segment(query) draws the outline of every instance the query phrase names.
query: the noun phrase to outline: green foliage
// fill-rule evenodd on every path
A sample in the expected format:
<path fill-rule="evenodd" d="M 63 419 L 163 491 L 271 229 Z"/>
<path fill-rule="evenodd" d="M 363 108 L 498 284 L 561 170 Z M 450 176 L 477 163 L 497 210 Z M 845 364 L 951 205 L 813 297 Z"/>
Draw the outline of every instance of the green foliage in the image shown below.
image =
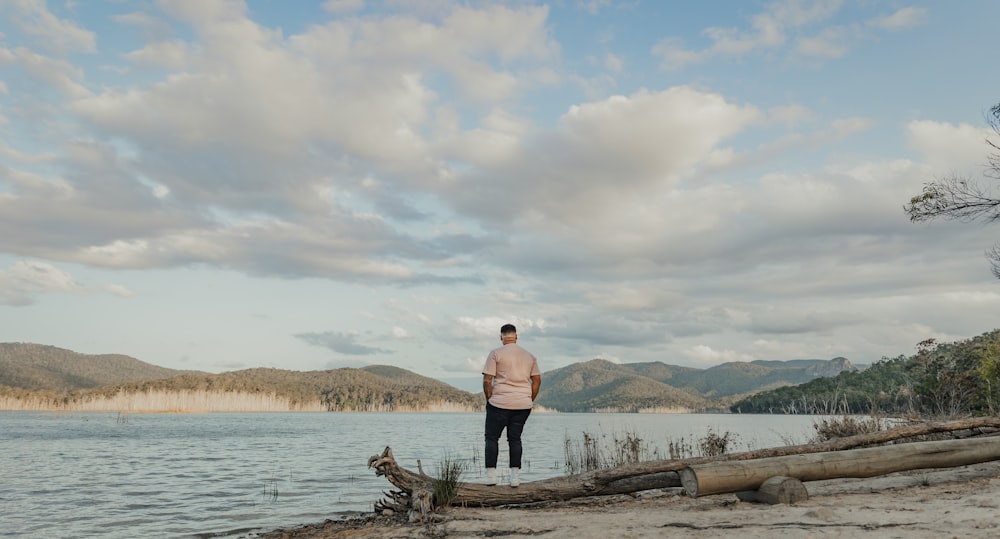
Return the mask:
<path fill-rule="evenodd" d="M 987 406 L 991 415 L 997 413 L 998 409 L 998 397 L 1000 397 L 1000 333 L 995 333 L 992 338 L 984 339 L 982 346 L 978 351 L 979 357 L 978 373 L 982 380 L 985 387 L 985 397 Z"/>
<path fill-rule="evenodd" d="M 752 395 L 731 406 L 731 411 L 749 413 L 860 414 L 879 413 L 947 417 L 988 414 L 996 411 L 1000 387 L 1000 329 L 977 337 L 953 343 L 938 343 L 932 339 L 918 343 L 916 355 L 908 357 L 884 358 L 863 372 L 844 372 L 833 378 L 820 378 L 798 386 L 781 388 Z"/>
<path fill-rule="evenodd" d="M 755 394 L 739 401 L 731 406 L 732 412 L 755 413 L 786 413 L 809 414 L 866 413 L 872 410 L 895 410 L 906 404 L 908 397 L 904 389 L 907 384 L 907 374 L 904 368 L 905 359 L 901 357 L 894 359 L 884 359 L 863 371 L 845 371 L 835 377 L 815 379 L 800 385 L 783 387 Z"/>
<path fill-rule="evenodd" d="M 717 399 L 779 386 L 799 383 L 845 369 L 854 369 L 846 359 L 838 358 L 834 360 L 809 360 L 758 362 L 745 363 L 741 362 L 728 363 L 707 369 L 698 369 L 668 365 L 661 362 L 616 364 L 600 359 L 575 364 L 546 373 L 538 403 L 546 407 L 566 412 L 618 411 L 623 412 L 654 411 L 672 409 L 705 410 L 726 405 L 709 399 Z"/>
<path fill-rule="evenodd" d="M 438 476 L 434 479 L 432 488 L 433 498 L 433 503 L 435 507 L 444 507 L 448 505 L 457 497 L 459 489 L 461 485 L 460 479 L 465 470 L 462 462 L 446 455 L 438 467 Z"/>

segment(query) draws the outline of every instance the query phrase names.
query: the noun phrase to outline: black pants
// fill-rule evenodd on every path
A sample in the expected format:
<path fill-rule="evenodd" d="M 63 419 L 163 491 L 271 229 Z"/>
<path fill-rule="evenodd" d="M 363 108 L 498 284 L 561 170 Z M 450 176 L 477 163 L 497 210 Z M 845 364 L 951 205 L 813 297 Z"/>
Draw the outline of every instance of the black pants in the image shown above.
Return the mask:
<path fill-rule="evenodd" d="M 486 468 L 496 468 L 499 454 L 499 438 L 503 430 L 506 429 L 510 460 L 509 467 L 514 468 L 521 468 L 522 451 L 521 434 L 532 409 L 516 410 L 511 410 L 499 408 L 487 403 L 486 408 L 485 433 L 485 460 Z"/>

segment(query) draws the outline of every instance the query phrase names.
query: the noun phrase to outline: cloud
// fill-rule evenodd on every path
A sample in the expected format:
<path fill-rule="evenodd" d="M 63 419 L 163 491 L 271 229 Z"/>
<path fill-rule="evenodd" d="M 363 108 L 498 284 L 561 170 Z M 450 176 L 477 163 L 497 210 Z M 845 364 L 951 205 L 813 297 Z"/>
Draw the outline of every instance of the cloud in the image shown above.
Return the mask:
<path fill-rule="evenodd" d="M 391 354 L 393 351 L 375 347 L 371 347 L 358 343 L 359 335 L 352 333 L 327 331 L 318 333 L 301 333 L 294 336 L 311 345 L 327 348 L 337 353 L 354 356 L 363 356 L 381 354 Z"/>
<path fill-rule="evenodd" d="M 73 142 L 53 167 L 5 170 L 18 189 L 0 201 L 0 220 L 15 233 L 0 241 L 11 252 L 109 267 L 144 268 L 204 263 L 264 275 L 373 279 L 378 282 L 465 279 L 460 273 L 463 255 L 486 247 L 493 241 L 456 226 L 438 193 L 456 173 L 453 167 L 486 166 L 511 159 L 531 125 L 502 106 L 523 88 L 503 81 L 533 79 L 516 75 L 553 61 L 559 53 L 546 28 L 547 8 L 491 6 L 482 10 L 456 8 L 442 11 L 435 23 L 407 15 L 351 21 L 333 20 L 288 36 L 252 22 L 240 2 L 162 4 L 166 17 L 133 12 L 113 19 L 120 25 L 148 29 L 147 44 L 123 56 L 136 66 L 161 68 L 133 87 L 106 85 L 94 94 L 85 89 L 82 69 L 24 49 L 0 50 L 3 57 L 70 98 L 60 111 L 38 102 L 39 124 L 64 113 L 73 116 L 80 132 L 65 133 Z M 162 24 L 170 18 L 194 24 L 193 39 L 173 39 Z M 486 101 L 477 123 L 471 126 L 458 118 Z M 49 197 L 61 188 L 61 205 L 56 212 Z M 428 83 L 442 75 L 451 82 L 438 89 Z"/>
<path fill-rule="evenodd" d="M 322 5 L 324 10 L 337 14 L 344 14 L 359 11 L 365 7 L 365 0 L 326 0 Z"/>
<path fill-rule="evenodd" d="M 84 75 L 82 70 L 65 60 L 54 59 L 21 47 L 12 50 L 0 48 L 0 66 L 4 63 L 12 63 L 18 65 L 25 74 L 46 89 L 50 87 L 66 97 L 75 98 L 82 98 L 87 97 L 91 94 L 83 84 Z"/>
<path fill-rule="evenodd" d="M 25 306 L 33 304 L 40 295 L 48 293 L 80 293 L 84 291 L 84 287 L 75 280 L 72 275 L 50 264 L 44 262 L 21 260 L 5 270 L 0 270 L 0 305 L 19 306 Z"/>
<path fill-rule="evenodd" d="M 508 323 L 514 324 L 518 329 L 519 336 L 528 333 L 532 333 L 536 331 L 545 331 L 548 325 L 544 320 L 537 320 L 515 316 L 505 317 L 479 317 L 481 318 L 463 316 L 458 318 L 456 321 L 459 327 L 458 331 L 461 332 L 462 328 L 470 330 L 475 334 L 483 336 L 499 337 L 499 331 L 501 326 Z"/>
<path fill-rule="evenodd" d="M 117 284 L 106 285 L 106 291 L 111 294 L 119 297 L 128 298 L 133 297 L 136 295 L 125 286 Z"/>
<path fill-rule="evenodd" d="M 93 52 L 97 50 L 95 33 L 84 29 L 71 21 L 59 18 L 49 11 L 44 0 L 9 0 L 4 3 L 6 14 L 25 34 L 32 37 L 37 45 L 53 52 L 62 54 L 82 52 Z"/>
<path fill-rule="evenodd" d="M 871 19 L 868 24 L 875 27 L 891 30 L 909 29 L 924 24 L 927 19 L 927 10 L 923 8 L 909 6 L 900 9 L 889 15 Z"/>
<path fill-rule="evenodd" d="M 653 224 L 646 219 L 661 220 L 661 213 L 644 212 L 644 207 L 654 205 L 682 177 L 702 165 L 725 139 L 741 131 L 758 117 L 756 109 L 729 104 L 720 96 L 684 87 L 677 87 L 660 92 L 641 91 L 629 96 L 613 96 L 605 100 L 576 105 L 560 118 L 559 126 L 552 132 L 536 134 L 515 159 L 490 169 L 472 171 L 460 179 L 460 188 L 447 193 L 464 213 L 506 224 L 518 224 L 534 229 L 544 229 L 557 236 L 564 230 L 576 234 L 591 227 L 600 227 L 610 220 L 628 216 L 636 220 L 634 228 L 627 223 L 622 235 L 627 238 L 630 233 L 647 234 Z M 507 200 L 506 205 L 495 205 L 493 200 Z"/>
<path fill-rule="evenodd" d="M 992 131 L 967 124 L 955 124 L 926 120 L 908 122 L 905 127 L 905 136 L 909 146 L 919 153 L 919 157 L 930 165 L 938 176 L 956 173 L 961 175 L 973 174 L 977 175 L 987 167 L 987 155 L 992 150 L 985 142 L 996 135 Z"/>
<path fill-rule="evenodd" d="M 701 33 L 710 42 L 709 46 L 699 49 L 688 48 L 677 38 L 667 37 L 654 44 L 651 51 L 654 57 L 660 58 L 662 70 L 674 70 L 720 58 L 737 58 L 779 50 L 790 42 L 794 45 L 790 51 L 807 58 L 838 58 L 846 55 L 858 41 L 867 37 L 875 30 L 900 30 L 912 28 L 923 23 L 926 18 L 926 9 L 910 7 L 902 8 L 888 15 L 873 18 L 865 23 L 821 26 L 831 20 L 843 7 L 843 0 L 831 0 L 815 2 L 800 2 L 793 0 L 782 0 L 769 3 L 764 11 L 749 17 L 749 27 L 709 27 Z"/>
<path fill-rule="evenodd" d="M 133 12 L 124 14 L 114 15 L 113 20 L 124 25 L 135 27 L 142 31 L 145 41 L 155 43 L 162 42 L 172 36 L 174 32 L 169 23 L 161 18 L 157 17 L 141 12 Z"/>
<path fill-rule="evenodd" d="M 711 366 L 726 362 L 743 362 L 752 361 L 756 358 L 750 355 L 727 349 L 723 350 L 717 350 L 707 345 L 701 345 L 694 346 L 682 352 L 686 358 L 700 365 Z"/>
<path fill-rule="evenodd" d="M 391 335 L 393 339 L 403 340 L 411 338 L 410 333 L 405 329 L 398 326 L 394 326 L 391 331 Z"/>
<path fill-rule="evenodd" d="M 596 15 L 603 9 L 612 6 L 611 0 L 577 0 L 577 6 L 581 9 L 592 15 Z"/>

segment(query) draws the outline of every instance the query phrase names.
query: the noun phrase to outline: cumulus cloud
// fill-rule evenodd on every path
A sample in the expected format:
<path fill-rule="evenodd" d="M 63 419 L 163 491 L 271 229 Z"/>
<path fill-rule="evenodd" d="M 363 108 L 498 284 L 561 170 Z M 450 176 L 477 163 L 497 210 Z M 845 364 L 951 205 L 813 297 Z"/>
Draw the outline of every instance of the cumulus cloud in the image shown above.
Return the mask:
<path fill-rule="evenodd" d="M 173 35 L 173 30 L 169 23 L 161 18 L 153 16 L 147 13 L 139 12 L 133 12 L 113 16 L 113 21 L 129 26 L 137 28 L 142 32 L 146 41 L 156 43 L 164 41 Z"/>
<path fill-rule="evenodd" d="M 21 306 L 29 305 L 37 301 L 38 296 L 48 293 L 80 293 L 84 291 L 84 287 L 74 279 L 72 275 L 48 263 L 37 261 L 20 260 L 10 267 L 4 270 L 0 270 L 0 305 Z"/>
<path fill-rule="evenodd" d="M 661 73 L 650 88 L 623 87 L 642 63 L 637 56 L 587 51 L 588 67 L 602 72 L 593 95 L 554 105 L 550 97 L 585 78 L 567 71 L 547 7 L 450 2 L 390 3 L 391 15 L 348 0 L 324 2 L 327 18 L 292 31 L 259 23 L 244 2 L 189 1 L 152 4 L 109 20 L 134 38 L 113 62 L 142 75 L 120 85 L 116 77 L 98 80 L 88 63 L 70 63 L 57 51 L 4 35 L 0 64 L 19 76 L 0 83 L 12 135 L 0 143 L 0 253 L 114 269 L 209 267 L 261 276 L 424 288 L 410 296 L 393 289 L 393 301 L 364 307 L 373 332 L 299 332 L 300 341 L 353 358 L 395 353 L 379 346 L 454 346 L 437 357 L 462 358 L 496 344 L 500 325 L 514 322 L 531 345 L 556 357 L 713 362 L 880 345 L 929 332 L 932 326 L 901 322 L 929 288 L 943 294 L 949 283 L 974 283 L 985 232 L 945 224 L 922 228 L 908 224 L 900 205 L 936 174 L 974 170 L 985 161 L 984 129 L 927 120 L 912 121 L 902 129 L 913 155 L 882 158 L 837 155 L 853 137 L 888 128 L 883 117 L 830 117 L 824 100 L 784 102 L 782 94 L 748 103 L 707 84 L 664 86 Z M 839 26 L 840 2 L 771 2 L 741 27 L 706 29 L 702 47 L 665 39 L 655 51 L 669 68 L 717 58 L 844 57 L 862 39 L 920 23 L 923 11 L 903 9 L 880 18 Z M 76 293 L 55 267 L 13 267 L 0 276 L 0 296 L 5 304 L 29 304 L 45 292 Z M 981 320 L 997 305 L 970 285 L 960 295 Z M 473 373 L 482 369 L 479 357 L 441 361 Z M 960 326 L 943 314 L 934 332 L 954 331 Z M 799 155 L 821 152 L 826 164 L 802 164 Z M 128 298 L 133 292 L 118 284 L 100 290 Z M 861 337 L 837 344 L 845 333 Z"/>
<path fill-rule="evenodd" d="M 906 139 L 910 146 L 919 153 L 919 157 L 933 168 L 937 175 L 980 173 L 987 165 L 987 154 L 991 150 L 985 141 L 996 135 L 992 131 L 967 124 L 953 124 L 926 120 L 910 121 L 905 128 Z"/>
<path fill-rule="evenodd" d="M 514 324 L 518 329 L 518 333 L 523 334 L 536 331 L 545 331 L 547 327 L 547 323 L 543 320 L 535 320 L 514 316 L 506 318 L 500 317 L 472 317 L 464 316 L 458 318 L 456 322 L 462 328 L 470 330 L 477 335 L 486 336 L 499 336 L 500 327 L 508 323 Z"/>
<path fill-rule="evenodd" d="M 242 2 L 179 2 L 160 5 L 164 13 L 133 12 L 115 17 L 117 24 L 144 30 L 147 43 L 123 56 L 137 66 L 165 69 L 164 78 L 125 88 L 108 85 L 91 94 L 78 67 L 22 48 L 0 50 L 4 59 L 69 97 L 66 109 L 94 134 L 70 145 L 57 167 L 34 170 L 6 169 L 7 179 L 19 188 L 0 200 L 0 219 L 16 233 L 1 240 L 10 251 L 109 267 L 143 268 L 205 263 L 265 275 L 369 278 L 375 281 L 413 281 L 454 278 L 463 255 L 487 247 L 491 241 L 450 225 L 447 205 L 435 200 L 457 174 L 453 167 L 488 166 L 513 159 L 531 125 L 504 105 L 522 89 L 519 69 L 529 73 L 559 56 L 546 26 L 546 7 L 450 8 L 424 20 L 410 14 L 353 21 L 335 19 L 289 36 L 251 21 Z M 180 20 L 195 26 L 194 39 L 178 39 L 163 25 Z M 459 121 L 458 106 L 482 111 L 475 126 Z M 427 81 L 443 76 L 451 81 L 447 96 Z M 425 233 L 414 235 L 401 223 L 426 223 Z M 63 203 L 56 213 L 48 202 L 58 189 Z M 443 211 L 431 215 L 413 203 L 414 199 Z M 39 236 L 41 229 L 61 232 Z"/>
<path fill-rule="evenodd" d="M 641 235 L 651 228 L 643 217 L 657 219 L 658 215 L 642 212 L 643 206 L 670 191 L 664 191 L 704 162 L 722 141 L 743 129 L 759 117 L 755 108 L 730 104 L 720 96 L 684 87 L 676 87 L 660 92 L 641 91 L 629 96 L 614 96 L 605 100 L 572 106 L 561 118 L 557 129 L 548 133 L 539 133 L 516 159 L 488 170 L 475 170 L 461 179 L 461 188 L 447 194 L 468 214 L 495 220 L 505 224 L 519 222 L 530 228 L 544 228 L 556 233 L 565 227 L 584 228 L 602 226 L 610 216 L 631 215 L 640 217 Z M 503 198 L 509 203 L 500 207 L 492 202 Z"/>

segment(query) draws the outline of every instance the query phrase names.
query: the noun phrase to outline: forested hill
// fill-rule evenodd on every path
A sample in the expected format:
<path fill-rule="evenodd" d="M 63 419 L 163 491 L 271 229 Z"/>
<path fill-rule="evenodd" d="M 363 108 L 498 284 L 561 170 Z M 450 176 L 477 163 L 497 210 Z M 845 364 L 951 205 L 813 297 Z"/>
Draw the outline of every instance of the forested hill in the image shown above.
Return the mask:
<path fill-rule="evenodd" d="M 121 354 L 87 355 L 45 345 L 22 343 L 0 343 L 0 409 L 89 409 L 247 411 L 313 410 L 317 411 L 478 410 L 485 404 L 481 392 L 469 393 L 401 368 L 381 365 L 308 372 L 259 368 L 214 374 L 161 368 Z M 549 409 L 568 412 L 618 411 L 694 411 L 726 407 L 737 397 L 766 389 L 790 385 L 855 369 L 847 359 L 825 360 L 760 361 L 749 363 L 727 363 L 706 369 L 675 366 L 660 362 L 619 364 L 597 359 L 543 373 L 544 383 L 537 403 Z"/>
<path fill-rule="evenodd" d="M 52 346 L 29 343 L 0 343 L 0 385 L 36 391 L 65 392 L 81 389 L 93 388 L 136 381 L 160 379 L 196 371 L 184 371 L 165 368 L 143 362 L 130 356 L 115 354 L 87 355 Z"/>
<path fill-rule="evenodd" d="M 707 400 L 696 394 L 679 389 L 661 381 L 632 371 L 628 366 L 615 364 L 600 358 L 543 373 L 543 384 L 537 402 L 544 407 L 566 412 L 589 412 L 600 411 L 633 412 L 667 410 L 699 410 L 708 407 Z"/>
<path fill-rule="evenodd" d="M 258 368 L 214 374 L 195 371 L 180 371 L 154 366 L 124 355 L 85 355 L 51 346 L 23 343 L 0 343 L 0 409 L 47 409 L 165 411 L 279 411 L 286 410 L 333 411 L 470 410 L 483 407 L 482 395 L 464 392 L 442 382 L 391 366 L 374 366 L 305 372 L 268 368 Z"/>
<path fill-rule="evenodd" d="M 329 411 L 365 411 L 428 410 L 445 403 L 457 409 L 474 409 L 483 406 L 485 401 L 480 395 L 464 392 L 445 383 L 402 369 L 389 366 L 376 365 L 359 368 L 341 368 L 323 371 L 297 371 L 267 368 L 257 368 L 214 374 L 186 374 L 166 379 L 130 383 L 102 388 L 90 393 L 110 397 L 121 391 L 128 393 L 173 392 L 236 393 L 273 395 L 288 401 L 293 409 L 319 409 Z"/>
<path fill-rule="evenodd" d="M 817 379 L 800 385 L 780 388 L 755 394 L 733 404 L 730 410 L 745 413 L 846 413 L 859 414 L 876 413 L 943 417 L 994 414 L 1000 412 L 1000 329 L 965 340 L 942 344 L 930 339 L 919 344 L 916 355 L 881 359 L 862 372 L 845 372 L 835 377 Z"/>
<path fill-rule="evenodd" d="M 748 362 L 727 362 L 705 369 L 699 369 L 673 366 L 658 362 L 622 364 L 621 367 L 675 387 L 685 389 L 708 399 L 734 396 L 757 392 L 777 387 L 800 384 L 817 378 L 835 376 L 845 371 L 857 371 L 856 367 L 846 358 L 838 357 L 830 360 L 812 359 L 774 360 L 759 360 Z"/>
<path fill-rule="evenodd" d="M 705 369 L 676 366 L 661 362 L 631 363 L 620 364 L 601 359 L 578 363 L 544 373 L 542 389 L 537 402 L 545 407 L 565 411 L 583 412 L 599 410 L 628 412 L 684 409 L 692 411 L 724 407 L 736 397 L 768 389 L 800 383 L 824 376 L 834 376 L 843 371 L 857 370 L 845 357 L 829 360 L 810 360 L 731 362 Z"/>

